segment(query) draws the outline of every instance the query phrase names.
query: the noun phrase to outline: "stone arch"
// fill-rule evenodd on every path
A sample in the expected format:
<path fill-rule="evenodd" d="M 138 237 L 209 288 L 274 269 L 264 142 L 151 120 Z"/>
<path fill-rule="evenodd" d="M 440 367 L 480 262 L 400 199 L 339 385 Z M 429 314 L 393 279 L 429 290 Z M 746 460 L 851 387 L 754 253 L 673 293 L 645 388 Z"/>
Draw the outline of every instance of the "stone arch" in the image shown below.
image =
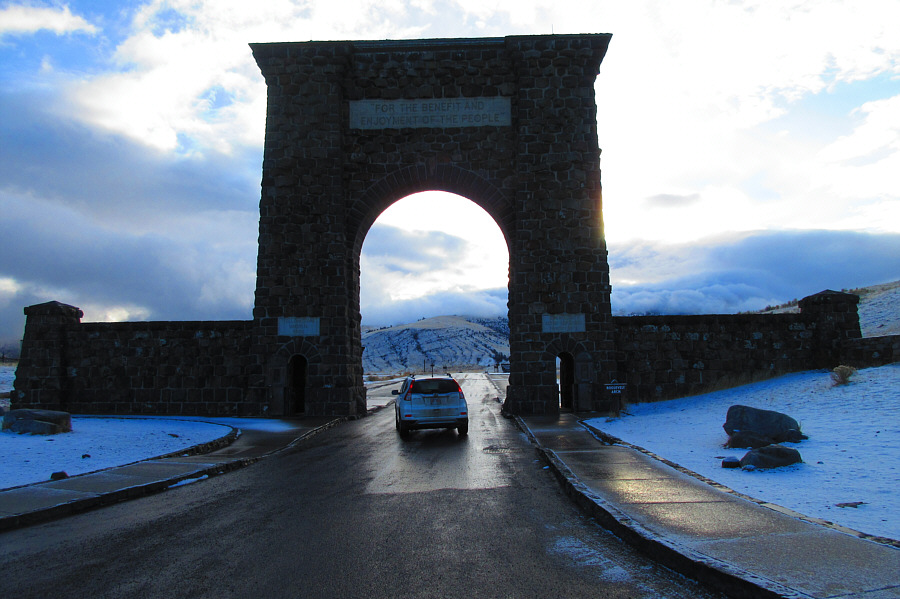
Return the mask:
<path fill-rule="evenodd" d="M 347 218 L 348 230 L 354 239 L 354 254 L 358 257 L 367 233 L 380 214 L 397 201 L 414 194 L 427 191 L 442 191 L 456 194 L 470 200 L 485 210 L 493 219 L 503 234 L 509 249 L 514 224 L 512 202 L 503 192 L 477 173 L 452 165 L 429 165 L 402 167 L 389 174 L 371 186 L 360 198 Z"/>
<path fill-rule="evenodd" d="M 509 248 L 510 379 L 506 407 L 517 414 L 546 413 L 558 410 L 557 384 L 546 376 L 543 354 L 551 340 L 566 334 L 581 345 L 575 364 L 592 364 L 615 379 L 614 339 L 606 245 L 603 233 L 594 83 L 611 37 L 607 33 L 472 39 L 281 43 L 250 45 L 269 89 L 263 165 L 253 347 L 266 378 L 251 390 L 274 407 L 280 400 L 272 375 L 287 361 L 280 349 L 299 338 L 322 358 L 309 361 L 308 415 L 365 415 L 366 407 L 360 326 L 359 255 L 364 238 L 379 214 L 394 201 L 418 191 L 439 190 L 462 195 L 485 209 L 500 227 Z M 589 406 L 600 403 L 602 387 L 589 382 L 579 393 Z"/>

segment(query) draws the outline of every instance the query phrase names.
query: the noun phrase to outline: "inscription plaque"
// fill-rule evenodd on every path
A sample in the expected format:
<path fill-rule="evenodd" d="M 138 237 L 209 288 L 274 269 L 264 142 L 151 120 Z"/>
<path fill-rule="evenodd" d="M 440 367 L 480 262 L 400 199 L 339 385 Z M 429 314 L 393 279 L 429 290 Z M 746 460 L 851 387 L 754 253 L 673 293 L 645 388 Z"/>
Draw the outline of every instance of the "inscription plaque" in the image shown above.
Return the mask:
<path fill-rule="evenodd" d="M 320 317 L 279 317 L 278 322 L 278 336 L 302 337 L 317 336 L 320 334 Z"/>
<path fill-rule="evenodd" d="M 377 100 L 359 100 L 350 102 L 350 129 L 356 129 L 476 127 L 493 126 L 511 126 L 511 103 L 509 97 L 478 97 L 476 98 L 465 98 Z"/>
<path fill-rule="evenodd" d="M 542 314 L 542 333 L 577 333 L 586 331 L 586 322 L 584 314 Z"/>

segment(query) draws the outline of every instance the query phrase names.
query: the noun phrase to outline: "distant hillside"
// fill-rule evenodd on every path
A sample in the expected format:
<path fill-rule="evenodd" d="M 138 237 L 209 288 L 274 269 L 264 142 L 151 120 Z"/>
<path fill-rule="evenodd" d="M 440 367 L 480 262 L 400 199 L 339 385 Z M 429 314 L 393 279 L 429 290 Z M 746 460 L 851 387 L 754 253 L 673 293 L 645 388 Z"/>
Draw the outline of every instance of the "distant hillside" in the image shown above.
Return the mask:
<path fill-rule="evenodd" d="M 509 331 L 507 319 L 503 317 L 490 319 L 458 316 L 442 316 L 421 320 L 414 323 L 377 329 L 364 328 L 362 332 L 363 364 L 365 373 L 423 372 L 423 364 L 429 373 L 433 362 L 435 372 L 456 371 L 492 365 L 498 358 L 505 361 L 509 353 Z"/>
<path fill-rule="evenodd" d="M 859 307 L 861 331 L 864 337 L 892 335 L 900 334 L 900 280 L 891 283 L 864 288 L 852 292 L 860 295 L 860 303 Z"/>
<path fill-rule="evenodd" d="M 860 302 L 858 307 L 860 322 L 860 326 L 863 337 L 894 335 L 900 334 L 900 280 L 894 282 L 843 291 L 860 295 Z M 761 310 L 760 313 L 786 313 L 799 311 L 796 299 L 785 304 Z"/>

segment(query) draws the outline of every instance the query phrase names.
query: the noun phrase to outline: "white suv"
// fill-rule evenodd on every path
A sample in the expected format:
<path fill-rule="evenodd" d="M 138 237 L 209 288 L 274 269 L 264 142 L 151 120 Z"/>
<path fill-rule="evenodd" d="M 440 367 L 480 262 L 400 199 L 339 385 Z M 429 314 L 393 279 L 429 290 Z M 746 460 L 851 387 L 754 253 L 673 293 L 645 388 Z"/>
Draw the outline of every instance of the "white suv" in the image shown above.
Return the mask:
<path fill-rule="evenodd" d="M 468 413 L 466 400 L 463 391 L 455 379 L 448 375 L 441 377 L 427 377 L 417 378 L 413 376 L 405 379 L 400 390 L 393 390 L 391 394 L 398 395 L 395 404 L 395 427 L 402 438 L 407 437 L 410 430 L 432 428 L 456 428 L 460 437 L 468 434 Z"/>

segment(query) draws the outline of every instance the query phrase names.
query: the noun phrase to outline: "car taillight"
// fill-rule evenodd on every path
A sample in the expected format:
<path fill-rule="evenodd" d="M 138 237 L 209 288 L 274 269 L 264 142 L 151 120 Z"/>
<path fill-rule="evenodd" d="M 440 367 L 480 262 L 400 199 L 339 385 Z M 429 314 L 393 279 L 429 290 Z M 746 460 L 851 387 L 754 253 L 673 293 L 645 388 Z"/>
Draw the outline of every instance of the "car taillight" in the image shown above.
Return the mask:
<path fill-rule="evenodd" d="M 411 401 L 411 386 L 410 388 L 403 397 L 402 399 L 406 401 Z"/>

